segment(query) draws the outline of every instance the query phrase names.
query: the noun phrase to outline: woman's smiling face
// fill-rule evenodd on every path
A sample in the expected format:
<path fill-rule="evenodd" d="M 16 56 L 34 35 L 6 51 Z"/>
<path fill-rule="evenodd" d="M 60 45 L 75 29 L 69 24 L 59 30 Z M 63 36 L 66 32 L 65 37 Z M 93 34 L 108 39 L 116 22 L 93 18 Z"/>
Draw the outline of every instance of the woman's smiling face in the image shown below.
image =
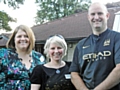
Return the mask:
<path fill-rule="evenodd" d="M 24 33 L 24 31 L 20 29 L 20 31 L 19 29 L 17 33 L 16 34 L 14 40 L 15 38 L 15 48 L 18 50 L 22 50 L 23 51 L 27 50 L 30 43 L 28 36 L 26 33 L 25 31 Z"/>
<path fill-rule="evenodd" d="M 51 60 L 61 60 L 63 55 L 64 50 L 63 49 L 61 46 L 54 43 L 51 43 L 50 45 L 49 52 L 48 52 Z"/>

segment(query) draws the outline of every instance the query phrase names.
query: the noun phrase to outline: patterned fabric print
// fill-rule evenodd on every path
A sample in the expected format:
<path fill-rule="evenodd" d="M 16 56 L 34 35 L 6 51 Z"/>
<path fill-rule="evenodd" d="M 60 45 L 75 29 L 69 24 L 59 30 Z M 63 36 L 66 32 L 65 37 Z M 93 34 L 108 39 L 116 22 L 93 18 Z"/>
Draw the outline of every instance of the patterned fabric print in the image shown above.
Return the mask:
<path fill-rule="evenodd" d="M 5 77 L 7 72 L 7 63 L 5 59 L 5 58 L 7 55 L 6 49 L 1 49 L 0 52 L 0 87 L 4 85 L 5 81 Z M 0 90 L 3 90 L 1 87 Z"/>
<path fill-rule="evenodd" d="M 31 67 L 29 68 L 29 70 L 25 67 L 25 65 L 20 62 L 20 58 L 18 58 L 18 54 L 15 52 L 15 50 L 12 50 L 12 49 L 1 50 L 5 52 L 5 54 L 4 53 L 0 53 L 1 58 L 3 56 L 2 63 L 4 67 L 3 67 L 1 65 L 0 70 L 1 72 L 4 72 L 4 73 L 0 73 L 0 77 L 2 77 L 2 79 L 4 79 L 2 82 L 1 78 L 0 78 L 0 81 L 1 81 L 0 83 L 4 83 L 4 86 L 2 86 L 2 84 L 1 84 L 0 90 L 30 90 L 30 81 L 29 81 L 29 78 L 31 73 L 34 67 L 39 64 L 44 64 L 45 62 L 44 62 L 45 59 L 44 58 L 41 54 L 37 53 L 38 52 L 32 51 L 32 60 L 31 60 Z M 5 80 L 5 75 L 7 79 Z M 5 57 L 4 55 L 6 55 Z M 6 55 L 7 52 L 7 55 Z"/>
<path fill-rule="evenodd" d="M 51 77 L 48 80 L 45 88 L 45 90 L 74 90 L 74 89 L 72 89 L 73 88 L 72 83 L 70 83 L 71 82 L 70 79 L 68 80 L 63 77 L 61 77 L 61 79 L 59 80 L 59 83 L 57 78 L 59 78 L 61 76 L 57 77 L 55 76 L 56 79 L 53 79 L 54 78 L 54 76 Z M 53 87 L 51 87 L 52 85 Z M 53 81 L 54 80 L 54 82 Z M 52 79 L 53 79 L 53 80 Z M 54 84 L 54 85 L 53 84 Z"/>
<path fill-rule="evenodd" d="M 66 75 L 70 75 L 69 71 L 68 73 L 69 67 L 67 64 L 63 67 L 58 69 L 60 70 L 60 74 L 57 74 L 55 73 L 56 69 L 52 69 L 50 68 L 46 69 L 50 71 L 50 69 L 52 74 L 51 75 L 47 72 L 48 77 L 47 75 L 48 78 L 45 86 L 45 90 L 76 90 L 71 82 L 70 78 L 68 79 L 64 76 Z"/>

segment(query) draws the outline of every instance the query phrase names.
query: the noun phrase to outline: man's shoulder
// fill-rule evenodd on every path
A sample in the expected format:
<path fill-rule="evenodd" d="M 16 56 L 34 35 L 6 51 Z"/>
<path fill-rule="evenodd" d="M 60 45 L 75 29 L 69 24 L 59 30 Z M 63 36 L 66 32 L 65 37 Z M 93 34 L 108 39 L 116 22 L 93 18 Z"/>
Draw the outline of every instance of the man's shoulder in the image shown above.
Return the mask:
<path fill-rule="evenodd" d="M 120 32 L 110 29 L 107 30 L 112 34 L 120 34 Z"/>
<path fill-rule="evenodd" d="M 90 42 L 90 36 L 92 35 L 89 36 L 82 39 L 77 43 L 80 45 L 82 45 L 87 42 Z"/>
<path fill-rule="evenodd" d="M 120 32 L 109 29 L 109 32 L 108 37 L 114 38 L 120 38 Z M 112 36 L 113 37 L 111 37 L 111 36 Z"/>

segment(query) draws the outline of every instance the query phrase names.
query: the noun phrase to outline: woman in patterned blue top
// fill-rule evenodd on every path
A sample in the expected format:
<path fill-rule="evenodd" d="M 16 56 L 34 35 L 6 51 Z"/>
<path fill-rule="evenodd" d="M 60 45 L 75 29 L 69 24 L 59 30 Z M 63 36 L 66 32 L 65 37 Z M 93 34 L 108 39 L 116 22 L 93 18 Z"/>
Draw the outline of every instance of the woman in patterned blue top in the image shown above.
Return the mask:
<path fill-rule="evenodd" d="M 38 65 L 43 64 L 45 63 L 45 59 L 43 55 L 40 53 L 33 50 L 35 43 L 35 39 L 34 34 L 30 28 L 24 25 L 17 26 L 15 30 L 8 41 L 6 46 L 7 48 L 8 49 L 4 49 L 4 48 L 0 50 L 0 90 L 30 90 L 30 84 L 31 84 L 29 80 L 31 73 L 34 67 Z"/>

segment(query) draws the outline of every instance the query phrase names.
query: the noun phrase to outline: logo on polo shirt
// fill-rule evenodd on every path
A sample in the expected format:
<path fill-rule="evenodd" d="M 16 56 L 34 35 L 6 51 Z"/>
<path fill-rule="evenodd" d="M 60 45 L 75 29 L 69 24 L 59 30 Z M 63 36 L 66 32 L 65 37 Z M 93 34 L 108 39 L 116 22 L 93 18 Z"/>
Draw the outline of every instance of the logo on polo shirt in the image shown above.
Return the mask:
<path fill-rule="evenodd" d="M 111 52 L 109 51 L 105 51 L 101 52 L 95 53 L 84 54 L 82 58 L 84 59 L 82 60 L 87 60 L 89 63 L 90 60 L 94 61 L 106 59 L 106 57 L 107 57 L 111 56 Z"/>
<path fill-rule="evenodd" d="M 110 39 L 106 39 L 104 42 L 104 45 L 102 46 L 106 46 L 110 45 Z"/>
<path fill-rule="evenodd" d="M 91 45 L 88 45 L 86 46 L 81 47 L 84 49 L 89 47 Z"/>

